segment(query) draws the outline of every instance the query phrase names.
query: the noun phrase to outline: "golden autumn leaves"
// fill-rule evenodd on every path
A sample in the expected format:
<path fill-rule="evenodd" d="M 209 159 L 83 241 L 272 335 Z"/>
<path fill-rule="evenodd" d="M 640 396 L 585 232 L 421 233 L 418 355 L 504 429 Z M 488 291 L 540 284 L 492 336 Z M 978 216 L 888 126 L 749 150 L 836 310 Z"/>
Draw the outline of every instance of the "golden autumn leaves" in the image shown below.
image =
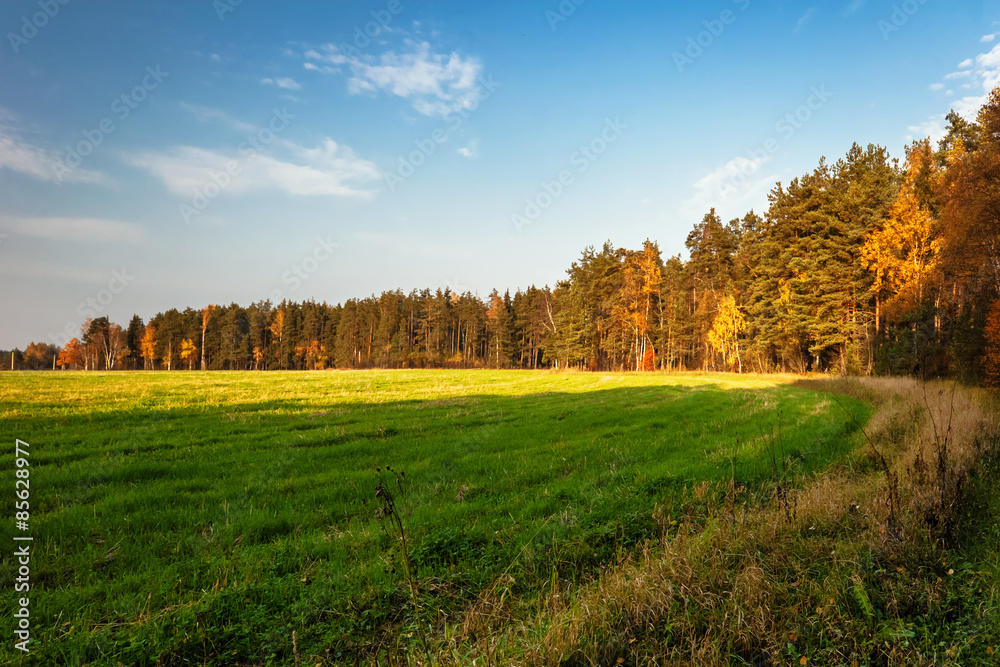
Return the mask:
<path fill-rule="evenodd" d="M 887 295 L 884 307 L 890 309 L 899 306 L 913 307 L 921 302 L 928 275 L 937 266 L 941 251 L 942 243 L 934 216 L 919 200 L 917 179 L 928 173 L 932 179 L 937 176 L 930 154 L 929 142 L 916 143 L 908 154 L 905 179 L 882 227 L 874 230 L 869 234 L 861 250 L 862 257 L 874 278 L 873 290 L 876 295 L 876 330 L 880 327 L 883 306 L 882 295 Z"/>
<path fill-rule="evenodd" d="M 707 337 L 709 345 L 715 350 L 723 355 L 728 365 L 737 365 L 739 372 L 742 372 L 742 364 L 739 352 L 739 335 L 746 329 L 746 321 L 737 304 L 734 296 L 730 294 L 725 296 L 719 301 L 717 313 Z"/>

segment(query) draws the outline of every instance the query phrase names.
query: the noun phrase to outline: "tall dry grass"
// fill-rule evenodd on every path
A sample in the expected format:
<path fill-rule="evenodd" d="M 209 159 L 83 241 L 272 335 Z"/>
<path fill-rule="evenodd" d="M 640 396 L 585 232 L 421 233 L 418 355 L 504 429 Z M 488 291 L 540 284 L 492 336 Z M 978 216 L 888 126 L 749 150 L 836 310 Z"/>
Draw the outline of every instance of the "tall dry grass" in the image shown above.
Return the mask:
<path fill-rule="evenodd" d="M 761 505 L 742 503 L 735 484 L 702 484 L 691 492 L 693 500 L 714 499 L 705 515 L 662 518 L 663 535 L 588 584 L 579 586 L 554 580 L 550 589 L 534 601 L 514 601 L 491 587 L 437 654 L 441 664 L 529 665 L 677 665 L 868 664 L 905 665 L 946 664 L 961 652 L 962 646 L 937 646 L 933 653 L 913 641 L 907 620 L 940 603 L 946 594 L 942 558 L 956 531 L 964 485 L 997 430 L 981 394 L 949 383 L 923 383 L 907 379 L 868 378 L 799 381 L 810 389 L 852 395 L 872 403 L 877 409 L 864 429 L 868 444 L 842 465 L 796 489 L 773 486 L 770 501 Z"/>

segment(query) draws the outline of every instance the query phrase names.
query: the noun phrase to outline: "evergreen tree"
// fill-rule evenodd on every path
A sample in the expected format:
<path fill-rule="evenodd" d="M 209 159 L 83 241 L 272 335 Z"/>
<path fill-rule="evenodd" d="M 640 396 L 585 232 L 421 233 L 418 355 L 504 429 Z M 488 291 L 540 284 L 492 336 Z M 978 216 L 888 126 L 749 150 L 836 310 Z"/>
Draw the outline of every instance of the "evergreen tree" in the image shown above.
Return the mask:
<path fill-rule="evenodd" d="M 128 352 L 125 357 L 125 368 L 129 370 L 134 370 L 139 367 L 141 360 L 141 343 L 145 330 L 142 318 L 136 314 L 131 319 L 127 328 L 125 345 Z"/>

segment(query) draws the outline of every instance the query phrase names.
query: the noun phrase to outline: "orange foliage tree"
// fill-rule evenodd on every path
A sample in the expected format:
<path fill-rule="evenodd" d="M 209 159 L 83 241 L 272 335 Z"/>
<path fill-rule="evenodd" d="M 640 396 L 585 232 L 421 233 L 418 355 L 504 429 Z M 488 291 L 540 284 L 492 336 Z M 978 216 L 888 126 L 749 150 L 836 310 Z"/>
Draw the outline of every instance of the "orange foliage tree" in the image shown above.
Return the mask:
<path fill-rule="evenodd" d="M 654 371 L 656 368 L 656 355 L 653 347 L 648 347 L 643 359 L 642 366 L 642 371 Z"/>
<path fill-rule="evenodd" d="M 57 360 L 57 364 L 64 367 L 68 365 L 71 366 L 79 366 L 84 364 L 84 352 L 79 340 L 73 337 L 59 353 Z"/>
<path fill-rule="evenodd" d="M 643 251 L 628 252 L 621 270 L 623 280 L 619 295 L 619 304 L 612 310 L 624 334 L 632 338 L 631 349 L 636 361 L 635 366 L 636 370 L 642 369 L 649 351 L 655 351 L 649 338 L 650 326 L 650 316 L 653 305 L 653 295 L 658 296 L 662 277 L 660 266 L 660 253 L 655 243 L 645 240 Z"/>

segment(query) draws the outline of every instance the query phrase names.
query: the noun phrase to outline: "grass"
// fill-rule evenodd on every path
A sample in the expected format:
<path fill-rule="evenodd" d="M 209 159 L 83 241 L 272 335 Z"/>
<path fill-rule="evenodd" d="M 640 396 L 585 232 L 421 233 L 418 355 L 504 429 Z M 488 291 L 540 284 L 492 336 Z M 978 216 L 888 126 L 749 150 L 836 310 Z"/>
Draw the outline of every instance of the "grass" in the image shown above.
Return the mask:
<path fill-rule="evenodd" d="M 766 505 L 753 507 L 723 498 L 708 504 L 700 516 L 686 516 L 674 532 L 627 555 L 591 584 L 557 586 L 537 604 L 509 609 L 507 618 L 480 631 L 487 640 L 455 642 L 496 663 L 568 665 L 601 664 L 742 665 L 805 664 L 856 665 L 996 665 L 1000 648 L 998 553 L 1000 538 L 994 519 L 1000 488 L 994 475 L 998 471 L 993 398 L 939 383 L 926 386 L 907 379 L 798 382 L 816 390 L 842 392 L 862 398 L 877 408 L 866 429 L 870 445 Z M 949 452 L 938 466 L 935 452 Z"/>
<path fill-rule="evenodd" d="M 511 622 L 549 631 L 559 616 L 601 587 L 612 571 L 628 577 L 629 563 L 683 524 L 706 558 L 734 516 L 717 511 L 721 503 L 757 508 L 764 498 L 757 489 L 802 485 L 835 464 L 864 465 L 859 428 L 873 411 L 863 396 L 838 398 L 850 416 L 827 395 L 781 377 L 635 374 L 619 375 L 484 371 L 375 371 L 314 373 L 0 373 L 1 419 L 10 444 L 0 456 L 4 470 L 12 469 L 14 437 L 31 444 L 32 655 L 20 657 L 9 641 L 0 646 L 0 662 L 16 664 L 177 665 L 309 664 L 401 659 L 417 648 L 424 629 L 437 638 L 442 662 L 461 654 L 493 661 L 505 636 L 508 661 L 547 660 L 544 647 L 573 644 L 569 639 L 514 631 Z M 400 511 L 410 545 L 406 554 L 377 521 L 376 466 L 404 471 L 408 490 Z M 401 558 L 413 558 L 426 615 L 415 613 Z M 15 562 L 6 549 L 0 567 L 6 581 L 14 579 Z M 516 619 L 511 600 L 538 622 Z M 13 607 L 7 604 L 0 614 L 8 624 Z"/>

